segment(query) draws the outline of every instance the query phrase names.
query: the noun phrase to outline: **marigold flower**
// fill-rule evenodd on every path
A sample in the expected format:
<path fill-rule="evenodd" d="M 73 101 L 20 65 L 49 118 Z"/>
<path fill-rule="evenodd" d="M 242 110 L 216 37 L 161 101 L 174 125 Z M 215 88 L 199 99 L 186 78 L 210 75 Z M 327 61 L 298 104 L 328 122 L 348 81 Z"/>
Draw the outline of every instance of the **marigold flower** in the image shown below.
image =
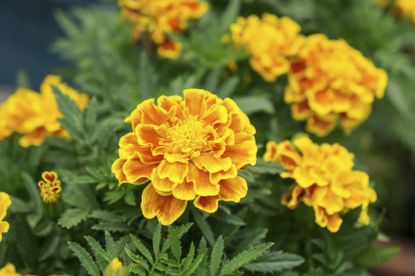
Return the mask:
<path fill-rule="evenodd" d="M 371 105 L 375 98 L 381 99 L 384 95 L 387 83 L 387 73 L 382 69 L 376 68 L 374 64 L 355 49 L 342 40 L 329 40 L 325 35 L 317 34 L 308 37 L 305 44 L 299 52 L 296 59 L 292 61 L 289 76 L 289 84 L 285 91 L 285 101 L 291 104 L 292 115 L 295 120 L 307 120 L 307 131 L 323 137 L 331 132 L 339 119 L 345 132 L 348 133 L 364 121 L 369 115 L 371 111 Z"/>
<path fill-rule="evenodd" d="M 279 175 L 283 178 L 289 178 L 295 181 L 288 192 L 282 197 L 282 204 L 292 209 L 296 208 L 299 203 L 303 202 L 314 209 L 316 223 L 322 227 L 326 227 L 330 232 L 337 232 L 342 223 L 341 214 L 358 207 L 362 207 L 359 221 L 363 224 L 369 224 L 368 208 L 369 204 L 376 201 L 376 193 L 369 185 L 369 178 L 367 174 L 363 172 L 353 170 L 353 163 L 354 155 L 338 144 L 326 144 L 318 145 L 312 142 L 308 136 L 303 135 L 295 138 L 293 142 L 289 141 L 284 141 L 278 144 L 272 141 L 268 142 L 264 159 L 268 161 L 273 161 L 282 165 L 287 170 Z"/>
<path fill-rule="evenodd" d="M 265 80 L 270 82 L 275 81 L 277 77 L 288 72 L 290 68 L 290 64 L 289 59 L 296 55 L 304 41 L 304 37 L 299 34 L 301 29 L 299 25 L 291 19 L 287 17 L 278 18 L 277 16 L 270 14 L 264 14 L 261 19 L 255 15 L 244 17 L 238 17 L 235 23 L 231 25 L 231 40 L 236 47 L 242 47 L 246 49 L 250 55 L 250 63 L 253 69 L 261 75 Z"/>
<path fill-rule="evenodd" d="M 247 184 L 245 180 L 237 175 L 238 170 L 249 164 L 254 165 L 256 161 L 257 148 L 254 135 L 255 131 L 248 118 L 238 107 L 234 101 L 228 98 L 223 100 L 208 91 L 197 89 L 186 89 L 184 93 L 184 98 L 177 96 L 162 96 L 157 99 L 157 105 L 150 99 L 140 103 L 127 119 L 132 125 L 132 131 L 121 138 L 119 144 L 119 157 L 112 165 L 113 172 L 120 183 L 142 184 L 150 180 L 142 195 L 141 207 L 144 217 L 150 219 L 156 217 L 162 225 L 169 225 L 179 218 L 185 210 L 188 201 L 192 201 L 196 207 L 209 213 L 217 211 L 219 200 L 238 202 L 247 194 Z"/>
<path fill-rule="evenodd" d="M 59 198 L 62 190 L 61 186 L 61 182 L 58 180 L 58 176 L 56 172 L 52 171 L 46 171 L 42 173 L 42 180 L 38 182 L 38 186 L 40 190 L 40 194 L 42 199 L 44 203 L 48 204 L 51 203 L 55 203 Z"/>
<path fill-rule="evenodd" d="M 33 145 L 40 145 L 49 136 L 56 136 L 68 138 L 69 134 L 61 127 L 58 121 L 62 116 L 51 86 L 57 87 L 62 93 L 67 95 L 78 104 L 81 110 L 85 109 L 88 103 L 88 95 L 79 93 L 62 82 L 60 76 L 48 75 L 41 84 L 40 93 L 31 90 L 26 88 L 20 88 L 3 103 L 0 107 L 0 113 L 2 120 L 0 123 L 0 140 L 5 139 L 13 133 L 17 133 L 22 135 L 19 142 L 22 147 L 27 147 Z"/>
<path fill-rule="evenodd" d="M 415 22 L 415 1 L 411 0 L 397 0 L 395 3 L 395 9 L 398 16 L 405 16 L 411 19 L 414 24 Z"/>
<path fill-rule="evenodd" d="M 168 34 L 181 32 L 186 29 L 189 20 L 201 17 L 208 10 L 208 4 L 199 0 L 118 0 L 121 7 L 123 16 L 126 20 L 134 25 L 133 38 L 137 39 L 143 34 L 148 34 L 150 38 L 155 44 L 159 45 L 158 52 L 161 57 L 176 59 L 180 56 L 182 45 L 177 42 L 173 42 L 168 38 Z"/>
<path fill-rule="evenodd" d="M 2 220 L 6 217 L 7 213 L 7 210 L 10 206 L 12 202 L 11 201 L 10 197 L 7 193 L 1 192 L 0 193 L 0 242 L 2 239 L 2 234 L 7 233 L 9 229 L 9 223 Z"/>
<path fill-rule="evenodd" d="M 7 263 L 4 267 L 0 268 L 0 276 L 22 276 L 22 274 L 16 272 L 16 270 L 15 266 L 11 263 Z"/>

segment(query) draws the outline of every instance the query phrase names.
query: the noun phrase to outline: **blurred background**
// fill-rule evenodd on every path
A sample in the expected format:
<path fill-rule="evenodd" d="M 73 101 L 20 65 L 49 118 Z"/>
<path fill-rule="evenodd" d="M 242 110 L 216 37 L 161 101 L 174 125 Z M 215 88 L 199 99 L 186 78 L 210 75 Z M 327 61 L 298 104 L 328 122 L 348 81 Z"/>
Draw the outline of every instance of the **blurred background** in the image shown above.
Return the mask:
<path fill-rule="evenodd" d="M 372 115 L 366 124 L 359 128 L 343 142 L 352 151 L 357 153 L 361 167 L 368 171 L 376 185 L 379 196 L 378 212 L 382 214 L 382 221 L 386 235 L 390 237 L 391 242 L 402 246 L 401 254 L 374 272 L 378 275 L 415 275 L 415 88 L 415 22 L 396 16 L 392 8 L 374 7 L 370 0 L 346 0 L 342 1 L 322 0 L 274 0 L 245 0 L 244 14 L 270 12 L 290 16 L 302 25 L 304 34 L 322 32 L 333 38 L 344 38 L 352 45 L 374 60 L 376 64 L 386 69 L 389 74 L 389 84 L 385 99 L 376 103 Z M 57 39 L 65 34 L 55 18 L 55 11 L 69 12 L 73 7 L 87 7 L 95 4 L 99 1 L 85 0 L 0 0 L 0 100 L 4 100 L 15 88 L 20 79 L 29 80 L 30 86 L 36 89 L 45 75 L 52 72 L 59 73 L 72 65 L 64 59 L 50 47 Z"/>

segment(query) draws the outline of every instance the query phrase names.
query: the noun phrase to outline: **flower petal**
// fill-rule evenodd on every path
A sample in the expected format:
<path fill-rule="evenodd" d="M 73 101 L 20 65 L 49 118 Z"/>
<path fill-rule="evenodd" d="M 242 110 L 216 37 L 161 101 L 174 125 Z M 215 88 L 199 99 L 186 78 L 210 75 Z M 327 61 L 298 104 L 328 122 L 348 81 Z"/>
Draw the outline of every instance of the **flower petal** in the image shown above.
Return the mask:
<path fill-rule="evenodd" d="M 158 167 L 157 172 L 159 177 L 163 179 L 167 178 L 171 181 L 175 183 L 182 183 L 184 180 L 189 170 L 189 168 L 188 164 L 178 163 L 179 162 L 171 163 L 170 163 L 165 160 L 163 160 Z"/>
<path fill-rule="evenodd" d="M 214 158 L 214 156 L 210 155 L 205 155 L 194 158 L 193 161 L 198 168 L 201 169 L 206 170 L 210 173 L 215 173 L 224 170 L 228 170 L 232 167 L 232 162 L 231 158 Z"/>
<path fill-rule="evenodd" d="M 173 196 L 162 196 L 158 194 L 152 185 L 148 185 L 144 190 L 142 194 L 141 208 L 144 218 L 151 219 L 157 217 L 158 221 L 163 225 L 170 225 L 180 217 L 183 213 L 186 207 L 187 202 L 182 200 L 177 199 Z"/>
<path fill-rule="evenodd" d="M 222 180 L 220 183 L 220 191 L 219 198 L 222 200 L 226 201 L 239 202 L 241 198 L 243 198 L 246 196 L 248 189 L 247 183 L 245 179 L 241 177 L 238 176 L 237 178 L 231 179 Z"/>
<path fill-rule="evenodd" d="M 119 183 L 119 184 L 126 183 L 127 181 L 127 179 L 122 169 L 124 165 L 127 160 L 126 159 L 118 158 L 113 163 L 111 168 L 112 172 L 115 176 Z"/>
<path fill-rule="evenodd" d="M 213 213 L 217 211 L 218 207 L 219 198 L 216 196 L 205 196 L 207 197 L 202 196 L 198 196 L 193 202 L 194 206 L 201 210 L 202 210 L 209 213 Z"/>
<path fill-rule="evenodd" d="M 203 196 L 211 196 L 218 195 L 220 189 L 219 185 L 215 185 L 211 183 L 209 177 L 209 173 L 206 172 L 199 169 L 195 166 L 190 166 L 189 172 L 187 176 L 187 181 L 189 182 L 193 182 L 196 195 Z"/>
<path fill-rule="evenodd" d="M 135 158 L 128 159 L 123 166 L 122 169 L 128 182 L 128 183 L 135 184 L 142 184 L 149 180 L 151 176 L 152 172 L 156 165 L 152 164 L 145 164 L 141 162 L 139 158 L 135 157 Z"/>
<path fill-rule="evenodd" d="M 185 200 L 193 200 L 195 197 L 195 192 L 193 186 L 195 185 L 191 182 L 182 182 L 184 183 L 177 184 L 174 188 L 172 192 L 173 196 L 178 199 Z"/>

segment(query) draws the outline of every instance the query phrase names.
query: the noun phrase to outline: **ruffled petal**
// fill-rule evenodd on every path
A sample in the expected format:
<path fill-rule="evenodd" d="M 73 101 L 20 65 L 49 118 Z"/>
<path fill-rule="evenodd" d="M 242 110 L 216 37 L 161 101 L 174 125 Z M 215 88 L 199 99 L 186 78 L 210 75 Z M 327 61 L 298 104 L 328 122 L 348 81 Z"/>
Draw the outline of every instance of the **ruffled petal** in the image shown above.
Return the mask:
<path fill-rule="evenodd" d="M 214 173 L 225 170 L 229 170 L 231 168 L 232 164 L 232 159 L 230 158 L 215 158 L 211 155 L 205 155 L 194 158 L 193 161 L 198 168 L 201 169 L 208 171 L 210 173 Z"/>
<path fill-rule="evenodd" d="M 178 163 L 179 162 L 174 163 L 170 163 L 164 160 L 160 163 L 160 164 L 157 170 L 158 176 L 163 179 L 167 178 L 171 181 L 175 183 L 182 183 L 184 180 L 189 170 L 189 168 L 188 164 Z"/>
<path fill-rule="evenodd" d="M 194 206 L 201 210 L 206 211 L 204 212 L 212 213 L 216 212 L 218 208 L 218 204 L 219 200 L 218 196 L 205 196 L 207 197 L 202 196 L 198 196 L 193 202 Z"/>
<path fill-rule="evenodd" d="M 135 157 L 137 158 L 134 158 L 128 159 L 122 167 L 122 171 L 123 171 L 128 183 L 135 184 L 142 184 L 149 180 L 151 176 L 152 172 L 156 165 L 152 164 L 145 164 L 141 162 L 139 158 Z"/>
<path fill-rule="evenodd" d="M 219 198 L 222 200 L 226 201 L 239 202 L 241 198 L 243 198 L 247 195 L 248 188 L 246 180 L 241 177 L 235 177 L 237 178 L 222 180 L 220 183 L 220 191 Z"/>
<path fill-rule="evenodd" d="M 141 208 L 144 218 L 151 219 L 157 217 L 158 221 L 163 225 L 170 225 L 180 217 L 183 213 L 186 207 L 187 203 L 186 201 L 177 199 L 173 196 L 160 196 L 152 186 L 153 185 L 148 185 L 144 190 L 142 194 Z"/>
<path fill-rule="evenodd" d="M 189 172 L 187 176 L 187 181 L 189 182 L 193 182 L 196 195 L 203 196 L 211 196 L 218 195 L 220 188 L 221 187 L 210 182 L 209 175 L 208 173 L 201 170 L 194 166 L 191 166 Z"/>
<path fill-rule="evenodd" d="M 192 200 L 196 197 L 195 192 L 193 186 L 195 185 L 191 182 L 182 182 L 184 183 L 177 184 L 174 188 L 172 192 L 173 196 L 178 199 L 185 200 Z"/>

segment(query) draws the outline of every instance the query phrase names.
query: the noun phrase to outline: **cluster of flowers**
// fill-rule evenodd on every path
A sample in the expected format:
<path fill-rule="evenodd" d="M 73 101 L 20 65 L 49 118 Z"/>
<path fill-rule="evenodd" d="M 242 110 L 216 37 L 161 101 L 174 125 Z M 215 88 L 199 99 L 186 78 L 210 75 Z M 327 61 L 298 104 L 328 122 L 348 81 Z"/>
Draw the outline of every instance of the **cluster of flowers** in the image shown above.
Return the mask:
<path fill-rule="evenodd" d="M 14 133 L 22 134 L 19 142 L 22 147 L 28 147 L 32 145 L 41 145 L 47 136 L 56 136 L 65 138 L 69 138 L 69 134 L 60 126 L 58 119 L 62 117 L 53 91 L 53 87 L 58 88 L 62 93 L 67 95 L 76 102 L 81 110 L 85 109 L 88 103 L 88 95 L 79 93 L 62 82 L 60 76 L 48 75 L 41 84 L 40 93 L 31 90 L 26 88 L 20 88 L 3 103 L 0 106 L 0 141 L 8 137 Z"/>
<path fill-rule="evenodd" d="M 326 36 L 318 34 L 305 37 L 301 35 L 299 25 L 292 20 L 285 17 L 279 18 L 275 15 L 265 14 L 262 19 L 256 16 L 240 17 L 231 27 L 231 38 L 234 45 L 246 49 L 251 56 L 250 61 L 252 67 L 267 81 L 275 81 L 279 75 L 288 73 L 289 83 L 285 91 L 285 102 L 291 104 L 292 115 L 295 120 L 307 120 L 307 131 L 320 136 L 325 136 L 331 132 L 339 119 L 345 132 L 348 133 L 366 119 L 370 113 L 372 103 L 375 97 L 382 98 L 387 84 L 387 76 L 384 70 L 378 68 L 358 51 L 350 46 L 343 40 L 330 40 Z"/>
<path fill-rule="evenodd" d="M 283 204 L 292 209 L 296 208 L 299 202 L 303 202 L 314 209 L 316 223 L 322 227 L 326 227 L 330 232 L 337 232 L 342 224 L 342 219 L 340 214 L 355 208 L 362 207 L 359 222 L 363 224 L 369 224 L 368 208 L 369 204 L 375 202 L 377 197 L 375 192 L 369 185 L 369 178 L 367 174 L 363 172 L 353 170 L 353 162 L 354 156 L 343 147 L 337 144 L 330 145 L 326 144 L 318 145 L 312 142 L 309 137 L 304 134 L 295 138 L 293 142 L 289 141 L 284 141 L 278 144 L 273 141 L 268 142 L 264 159 L 268 161 L 273 161 L 282 165 L 287 170 L 279 175 L 283 178 L 292 178 L 295 182 L 289 191 L 282 199 Z"/>
<path fill-rule="evenodd" d="M 132 124 L 132 131 L 121 138 L 119 144 L 119 158 L 113 163 L 112 170 L 120 183 L 141 184 L 151 181 L 143 191 L 141 205 L 143 215 L 150 219 L 156 217 L 162 225 L 170 225 L 182 215 L 186 207 L 188 201 L 193 201 L 194 206 L 209 213 L 217 211 L 219 200 L 238 202 L 247 195 L 247 184 L 244 178 L 238 176 L 238 170 L 249 164 L 256 165 L 256 159 L 257 147 L 254 135 L 256 130 L 251 124 L 248 117 L 240 110 L 234 101 L 228 98 L 223 100 L 208 91 L 197 89 L 189 89 L 184 91 L 184 98 L 177 96 L 162 96 L 157 99 L 157 106 L 152 98 L 139 104 L 126 120 Z"/>
<path fill-rule="evenodd" d="M 52 171 L 46 171 L 42 173 L 42 180 L 38 182 L 38 186 L 40 190 L 40 195 L 44 203 L 54 203 L 59 199 L 61 191 L 62 191 L 61 184 L 60 180 L 58 180 L 58 176 L 56 172 Z"/>
<path fill-rule="evenodd" d="M 415 1 L 411 0 L 397 0 L 393 1 L 389 0 L 377 0 L 378 4 L 384 7 L 390 5 L 392 2 L 394 5 L 394 9 L 397 16 L 400 17 L 404 16 L 410 18 L 414 24 L 415 22 Z"/>
<path fill-rule="evenodd" d="M 9 223 L 2 220 L 6 217 L 7 213 L 7 209 L 10 207 L 11 203 L 11 200 L 9 195 L 3 192 L 0 192 L 0 242 L 2 239 L 2 235 L 3 233 L 7 233 L 9 229 Z"/>
<path fill-rule="evenodd" d="M 148 34 L 149 38 L 158 46 L 158 54 L 162 57 L 174 59 L 179 57 L 181 53 L 182 45 L 168 38 L 168 34 L 181 32 L 186 29 L 189 20 L 201 17 L 208 10 L 208 4 L 199 0 L 119 0 L 119 4 L 122 9 L 122 14 L 125 19 L 134 25 L 133 39 L 136 40 L 143 34 Z"/>

